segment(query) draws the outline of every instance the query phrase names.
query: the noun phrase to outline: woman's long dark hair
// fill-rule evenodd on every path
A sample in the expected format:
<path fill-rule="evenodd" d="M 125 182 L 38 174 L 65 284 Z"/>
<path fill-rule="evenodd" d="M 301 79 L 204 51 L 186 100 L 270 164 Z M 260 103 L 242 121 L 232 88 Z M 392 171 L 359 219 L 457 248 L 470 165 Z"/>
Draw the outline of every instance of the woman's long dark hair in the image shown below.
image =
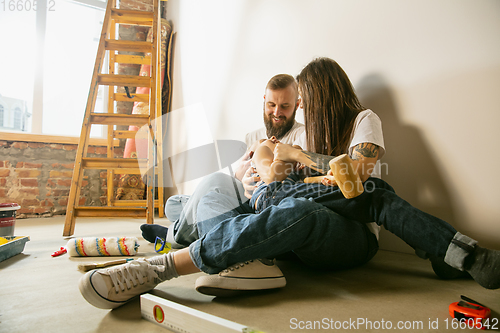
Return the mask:
<path fill-rule="evenodd" d="M 352 85 L 348 77 L 341 67 L 334 60 L 327 58 L 317 58 L 308 64 L 300 73 L 297 78 L 303 106 L 306 132 L 307 149 L 320 154 L 334 156 L 346 153 L 355 119 L 359 112 L 364 110 L 355 93 Z"/>

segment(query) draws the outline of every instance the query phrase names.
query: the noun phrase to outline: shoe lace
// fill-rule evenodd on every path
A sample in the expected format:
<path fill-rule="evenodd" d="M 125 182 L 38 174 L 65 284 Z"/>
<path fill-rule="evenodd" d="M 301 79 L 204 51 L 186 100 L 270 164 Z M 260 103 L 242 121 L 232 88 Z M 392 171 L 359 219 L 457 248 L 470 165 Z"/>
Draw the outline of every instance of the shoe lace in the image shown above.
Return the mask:
<path fill-rule="evenodd" d="M 227 273 L 230 271 L 233 271 L 240 268 L 253 262 L 255 260 L 249 260 L 244 262 L 238 263 L 227 268 L 222 271 L 222 272 Z"/>
<path fill-rule="evenodd" d="M 137 286 L 138 284 L 143 285 L 147 281 L 151 281 L 156 278 L 158 278 L 157 272 L 163 272 L 166 268 L 162 266 L 152 265 L 144 259 L 138 259 L 126 264 L 109 269 L 109 275 L 116 292 L 118 293 L 120 289 L 124 292 L 125 288 L 130 289 Z"/>

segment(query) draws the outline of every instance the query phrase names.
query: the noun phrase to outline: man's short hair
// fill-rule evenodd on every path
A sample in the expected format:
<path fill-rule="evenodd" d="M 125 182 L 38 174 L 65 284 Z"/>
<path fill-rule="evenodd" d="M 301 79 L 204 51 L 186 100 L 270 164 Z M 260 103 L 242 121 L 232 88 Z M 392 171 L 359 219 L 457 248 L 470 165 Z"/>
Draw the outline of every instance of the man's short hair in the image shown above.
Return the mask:
<path fill-rule="evenodd" d="M 266 87 L 266 89 L 273 90 L 285 89 L 286 88 L 292 84 L 293 84 L 295 89 L 297 89 L 297 84 L 295 79 L 293 76 L 286 74 L 280 74 L 273 76 L 269 81 Z"/>

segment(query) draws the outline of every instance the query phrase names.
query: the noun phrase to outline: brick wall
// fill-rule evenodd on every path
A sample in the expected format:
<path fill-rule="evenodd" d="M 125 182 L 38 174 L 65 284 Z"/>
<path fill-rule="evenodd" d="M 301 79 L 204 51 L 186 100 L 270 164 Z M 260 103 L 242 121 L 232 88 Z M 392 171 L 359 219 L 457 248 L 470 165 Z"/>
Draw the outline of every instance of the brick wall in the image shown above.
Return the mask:
<path fill-rule="evenodd" d="M 57 144 L 30 142 L 6 141 L 0 141 L 0 203 L 13 202 L 17 203 L 22 207 L 18 212 L 18 218 L 51 216 L 59 214 L 65 214 L 76 154 L 77 145 L 71 144 Z M 106 200 L 106 172 L 99 170 L 85 170 L 82 190 L 79 204 L 95 206 L 103 205 Z M 106 157 L 106 148 L 90 146 L 88 157 Z M 115 149 L 117 156 L 123 156 L 123 149 Z"/>

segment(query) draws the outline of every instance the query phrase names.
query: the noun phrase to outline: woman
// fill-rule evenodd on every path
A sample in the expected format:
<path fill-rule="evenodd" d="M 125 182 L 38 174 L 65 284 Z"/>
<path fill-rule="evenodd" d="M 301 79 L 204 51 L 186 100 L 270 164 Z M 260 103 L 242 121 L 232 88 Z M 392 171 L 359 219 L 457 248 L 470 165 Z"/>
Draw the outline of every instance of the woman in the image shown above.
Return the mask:
<path fill-rule="evenodd" d="M 345 73 L 332 59 L 320 58 L 307 65 L 298 76 L 299 89 L 301 93 L 305 118 L 306 134 L 302 144 L 310 151 L 297 150 L 290 146 L 277 143 L 274 149 L 274 158 L 286 162 L 299 162 L 323 174 L 328 171 L 328 163 L 333 156 L 349 152 L 364 183 L 365 192 L 354 199 L 345 199 L 338 188 L 319 184 L 306 184 L 299 181 L 297 174 L 291 174 L 283 182 L 275 181 L 253 194 L 251 202 L 256 205 L 256 214 L 239 214 L 239 209 L 199 222 L 200 238 L 184 249 L 168 254 L 87 273 L 80 281 L 79 286 L 84 297 L 96 307 L 113 308 L 122 305 L 132 298 L 155 287 L 160 282 L 182 275 L 203 271 L 212 275 L 236 263 L 258 258 L 268 258 L 292 251 L 304 262 L 312 266 L 328 268 L 344 268 L 359 265 L 371 259 L 378 249 L 377 228 L 382 225 L 415 248 L 420 249 L 445 262 L 455 269 L 468 272 L 483 288 L 500 289 L 500 251 L 479 248 L 474 240 L 458 232 L 446 222 L 418 210 L 397 196 L 389 185 L 373 176 L 377 160 L 384 152 L 380 121 L 374 113 L 362 108 Z M 204 206 L 209 211 L 212 206 L 223 205 L 223 198 L 207 195 Z"/>

